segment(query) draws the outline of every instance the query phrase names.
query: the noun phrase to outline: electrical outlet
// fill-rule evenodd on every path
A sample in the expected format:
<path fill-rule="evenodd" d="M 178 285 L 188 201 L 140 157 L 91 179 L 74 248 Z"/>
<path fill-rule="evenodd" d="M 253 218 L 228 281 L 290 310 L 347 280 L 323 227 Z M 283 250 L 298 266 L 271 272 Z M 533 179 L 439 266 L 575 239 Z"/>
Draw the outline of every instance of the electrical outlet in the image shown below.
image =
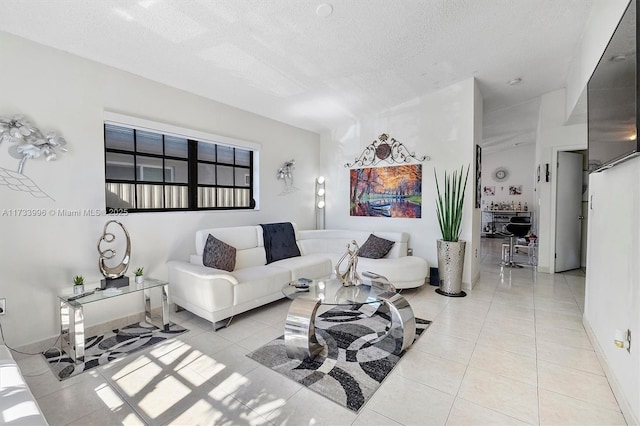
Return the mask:
<path fill-rule="evenodd" d="M 5 315 L 6 313 L 6 298 L 0 298 L 0 315 Z"/>

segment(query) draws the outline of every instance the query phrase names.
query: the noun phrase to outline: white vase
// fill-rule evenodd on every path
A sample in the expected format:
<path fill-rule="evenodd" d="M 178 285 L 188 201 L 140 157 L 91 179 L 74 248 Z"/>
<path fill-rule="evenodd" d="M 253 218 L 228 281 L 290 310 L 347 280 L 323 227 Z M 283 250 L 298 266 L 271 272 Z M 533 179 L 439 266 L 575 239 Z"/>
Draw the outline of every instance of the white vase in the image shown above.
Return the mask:
<path fill-rule="evenodd" d="M 461 290 L 462 284 L 462 279 L 464 263 L 466 241 L 453 242 L 441 240 L 437 240 L 438 256 L 438 267 L 439 271 L 440 287 L 436 290 L 439 294 L 451 297 L 462 297 L 467 296 L 465 292 Z"/>
<path fill-rule="evenodd" d="M 135 278 L 135 283 L 140 284 L 142 284 L 144 281 L 144 276 L 140 275 L 136 275 Z"/>
<path fill-rule="evenodd" d="M 76 294 L 80 294 L 84 293 L 84 286 L 83 284 L 81 285 L 74 285 L 73 288 L 73 293 Z"/>

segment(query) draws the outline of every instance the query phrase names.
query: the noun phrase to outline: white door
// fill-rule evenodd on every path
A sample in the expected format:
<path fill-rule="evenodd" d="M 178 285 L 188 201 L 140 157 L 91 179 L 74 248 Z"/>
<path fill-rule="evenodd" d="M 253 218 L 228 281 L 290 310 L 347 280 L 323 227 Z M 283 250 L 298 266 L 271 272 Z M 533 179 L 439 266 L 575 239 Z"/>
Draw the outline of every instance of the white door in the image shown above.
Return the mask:
<path fill-rule="evenodd" d="M 555 272 L 559 272 L 581 268 L 581 231 L 582 209 L 582 170 L 583 158 L 582 154 L 567 152 L 558 152 L 557 189 L 556 209 Z"/>

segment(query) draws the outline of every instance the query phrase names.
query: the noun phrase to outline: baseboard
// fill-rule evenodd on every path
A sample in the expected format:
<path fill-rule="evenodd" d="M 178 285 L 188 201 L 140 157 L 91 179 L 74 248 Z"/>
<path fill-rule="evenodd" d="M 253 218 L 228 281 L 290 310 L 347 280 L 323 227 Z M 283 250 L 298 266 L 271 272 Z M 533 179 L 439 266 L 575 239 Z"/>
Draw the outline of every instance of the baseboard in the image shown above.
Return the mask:
<path fill-rule="evenodd" d="M 478 282 L 480 278 L 480 271 L 478 271 L 478 273 L 472 278 L 471 283 L 463 282 L 462 283 L 461 288 L 464 290 L 470 291 L 474 289 L 473 288 Z"/>
<path fill-rule="evenodd" d="M 101 324 L 89 326 L 85 327 L 85 336 L 90 337 L 105 333 L 117 328 L 121 328 L 127 325 L 137 322 L 144 321 L 145 314 L 142 312 L 140 313 L 131 315 L 112 320 Z M 51 337 L 32 343 L 14 348 L 15 350 L 27 353 L 25 354 L 21 354 L 17 352 L 12 353 L 12 354 L 16 360 L 25 358 L 29 356 L 28 354 L 39 354 L 55 346 L 55 347 L 60 348 L 59 334 Z"/>
<path fill-rule="evenodd" d="M 11 348 L 21 352 L 16 352 L 12 351 L 12 355 L 16 361 L 21 360 L 28 357 L 32 354 L 38 354 L 43 352 L 46 350 L 55 346 L 60 348 L 60 343 L 58 340 L 58 335 L 33 343 Z M 7 344 L 5 341 L 5 345 Z"/>
<path fill-rule="evenodd" d="M 474 278 L 472 282 L 472 288 L 470 289 L 473 289 L 480 279 L 481 274 L 479 270 L 478 271 L 478 272 Z"/>
<path fill-rule="evenodd" d="M 612 390 L 624 417 L 628 425 L 640 425 L 640 421 L 633 413 L 632 409 L 608 363 L 603 350 L 598 341 L 587 319 L 583 315 L 583 324 L 587 334 L 595 350 L 598 359 L 608 380 Z"/>

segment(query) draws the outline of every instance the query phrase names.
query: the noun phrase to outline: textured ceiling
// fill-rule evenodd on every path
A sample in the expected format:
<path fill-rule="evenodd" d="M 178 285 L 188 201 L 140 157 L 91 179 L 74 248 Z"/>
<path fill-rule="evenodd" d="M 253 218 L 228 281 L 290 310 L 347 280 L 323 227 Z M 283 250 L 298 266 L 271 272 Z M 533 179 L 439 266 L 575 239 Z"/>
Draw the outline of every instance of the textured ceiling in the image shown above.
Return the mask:
<path fill-rule="evenodd" d="M 536 129 L 530 114 L 537 120 L 536 97 L 564 86 L 566 75 L 593 2 L 586 0 L 332 0 L 333 14 L 324 18 L 314 13 L 320 2 L 305 0 L 100 0 L 2 0 L 0 29 L 53 47 L 299 127 L 320 132 L 385 109 L 473 76 L 479 81 L 487 117 L 494 117 L 485 132 L 485 144 L 494 146 L 514 132 L 520 139 Z M 524 79 L 520 85 L 510 86 L 506 82 L 517 77 Z M 509 122 L 501 120 L 501 110 L 507 114 Z"/>

